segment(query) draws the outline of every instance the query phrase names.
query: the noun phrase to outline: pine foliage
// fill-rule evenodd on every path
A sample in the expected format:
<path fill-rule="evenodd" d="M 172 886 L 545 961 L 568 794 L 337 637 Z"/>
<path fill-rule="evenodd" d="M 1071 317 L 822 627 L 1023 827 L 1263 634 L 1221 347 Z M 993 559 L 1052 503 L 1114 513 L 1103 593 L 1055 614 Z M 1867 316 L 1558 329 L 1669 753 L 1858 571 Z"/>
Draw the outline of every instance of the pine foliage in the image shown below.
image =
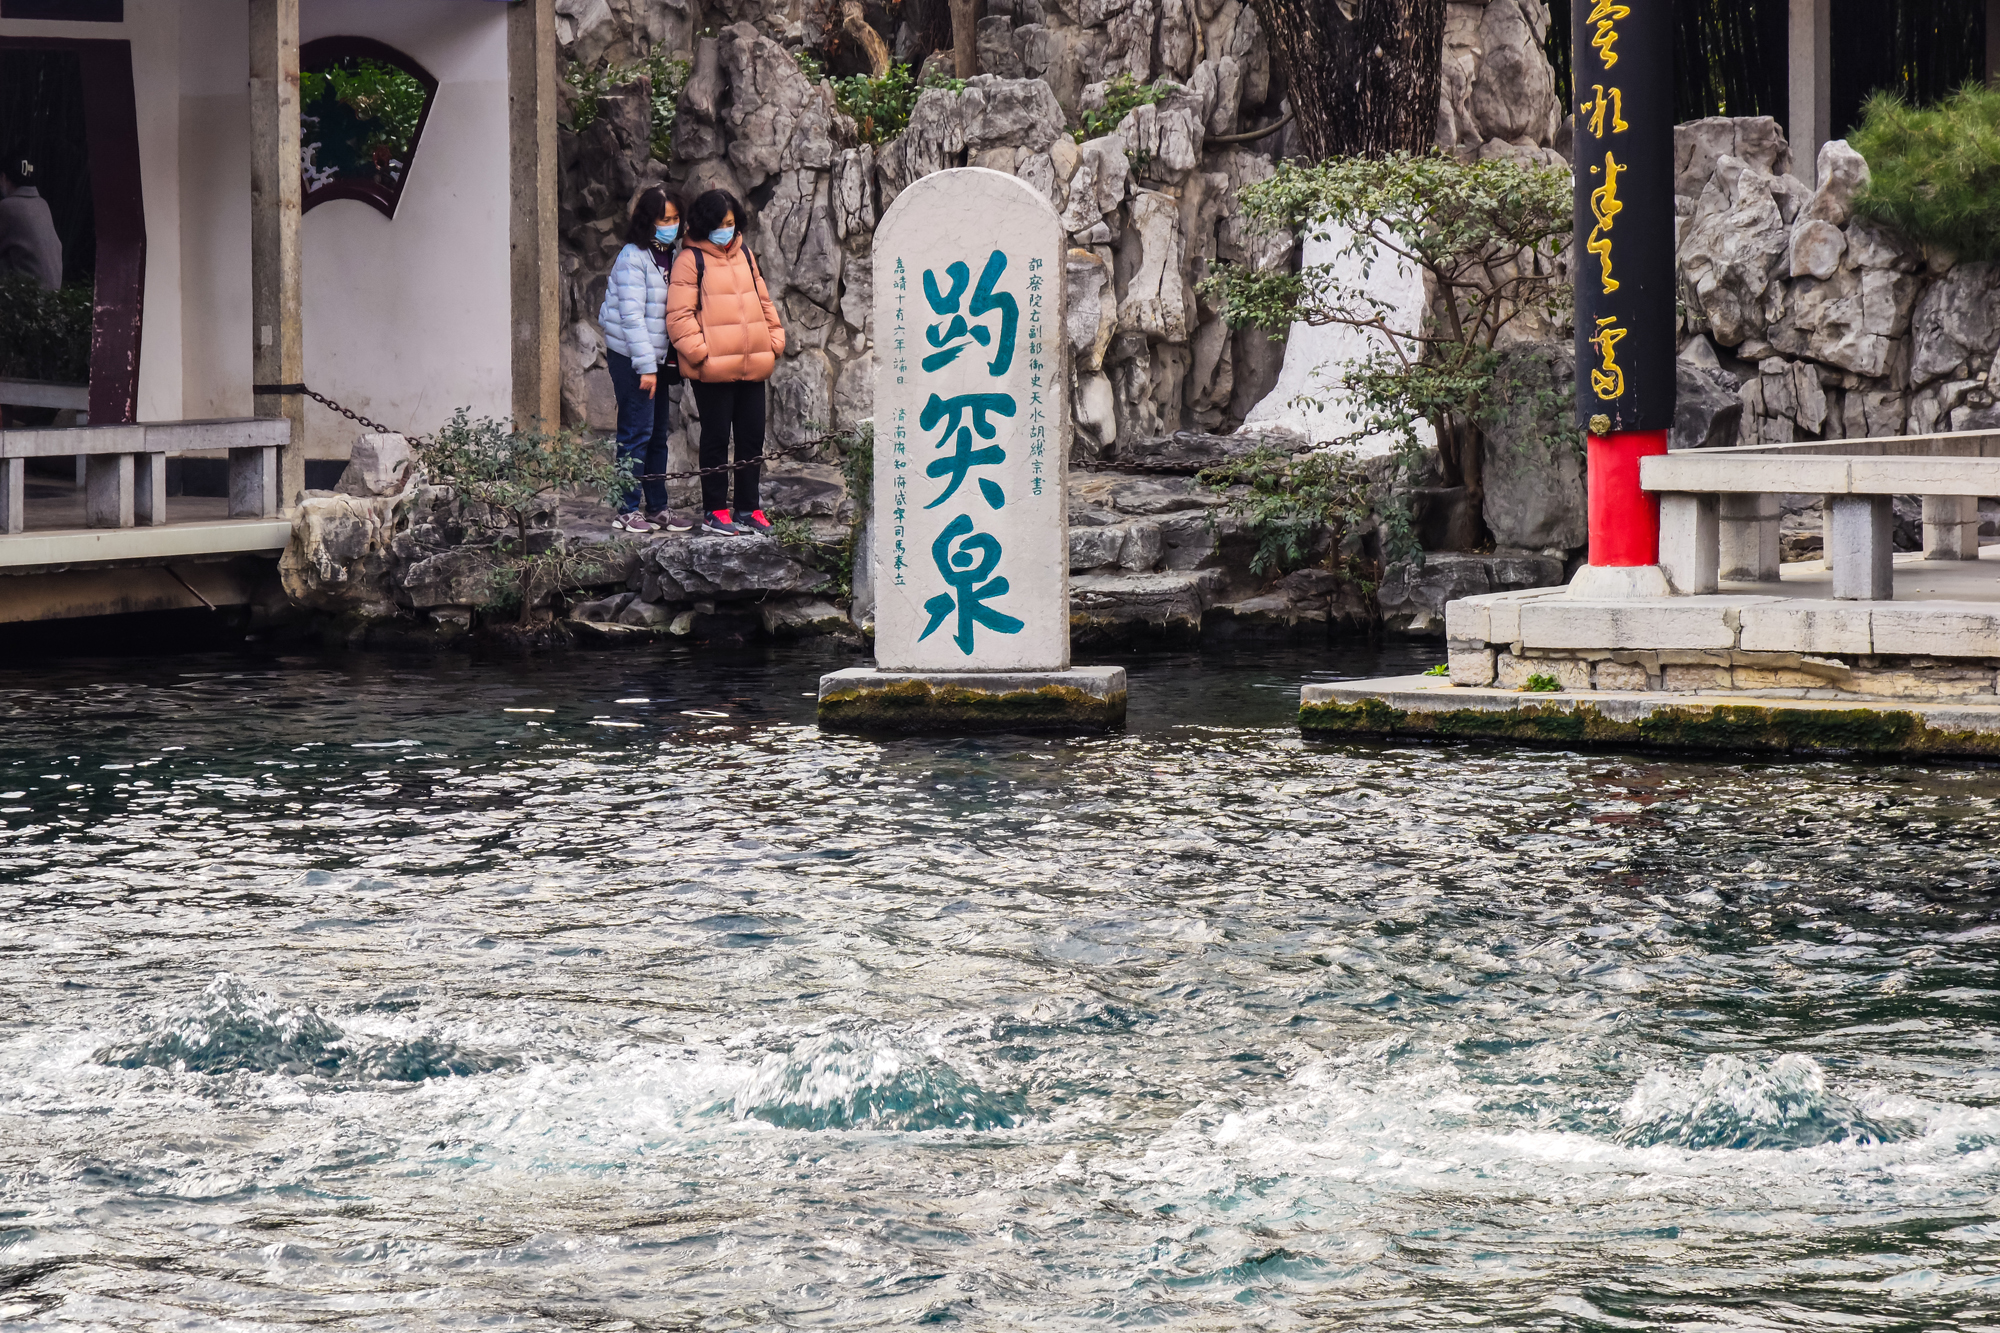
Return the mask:
<path fill-rule="evenodd" d="M 1969 84 L 1933 108 L 1919 109 L 1890 94 L 1878 94 L 1868 102 L 1863 124 L 1850 140 L 1869 164 L 1871 181 L 1855 204 L 1863 215 L 1887 224 L 1923 245 L 1950 251 L 1962 259 L 2000 260 L 2000 91 Z"/>

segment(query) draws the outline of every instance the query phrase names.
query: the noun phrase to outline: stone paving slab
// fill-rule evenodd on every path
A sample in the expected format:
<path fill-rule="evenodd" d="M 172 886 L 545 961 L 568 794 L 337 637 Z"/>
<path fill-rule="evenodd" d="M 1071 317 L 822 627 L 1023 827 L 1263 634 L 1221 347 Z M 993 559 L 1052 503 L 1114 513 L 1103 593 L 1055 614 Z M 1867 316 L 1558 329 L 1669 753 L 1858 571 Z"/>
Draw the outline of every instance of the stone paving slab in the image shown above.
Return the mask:
<path fill-rule="evenodd" d="M 1705 692 L 1528 692 L 1456 686 L 1439 677 L 1411 676 L 1304 686 L 1299 727 L 1308 740 L 1358 737 L 1501 742 L 1584 748 L 1648 748 L 1732 752 L 1956 758 L 2000 758 L 2000 703 L 1885 701 L 1802 697 L 1803 691 Z"/>

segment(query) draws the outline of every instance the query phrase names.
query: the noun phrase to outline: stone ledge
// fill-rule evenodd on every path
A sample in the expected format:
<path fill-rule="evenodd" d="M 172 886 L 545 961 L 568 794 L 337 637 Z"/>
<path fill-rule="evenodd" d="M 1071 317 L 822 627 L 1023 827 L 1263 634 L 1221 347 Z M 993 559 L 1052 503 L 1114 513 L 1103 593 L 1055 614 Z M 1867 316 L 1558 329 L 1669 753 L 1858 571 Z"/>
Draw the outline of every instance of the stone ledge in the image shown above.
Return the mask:
<path fill-rule="evenodd" d="M 1110 731 L 1123 727 L 1127 706 L 1127 677 L 1123 667 L 1076 667 L 1062 672 L 902 672 L 853 667 L 820 678 L 818 721 L 822 729 L 864 733 L 943 734 Z"/>
<path fill-rule="evenodd" d="M 1988 704 L 1904 702 L 1869 705 L 1846 699 L 1775 699 L 1758 694 L 1580 693 L 1525 694 L 1507 690 L 1458 687 L 1427 676 L 1305 686 L 1301 695 L 1300 729 L 1308 739 L 1375 738 L 1493 741 L 1582 748 L 1641 748 L 1778 753 L 1913 756 L 1949 758 L 2000 758 L 2000 701 Z"/>

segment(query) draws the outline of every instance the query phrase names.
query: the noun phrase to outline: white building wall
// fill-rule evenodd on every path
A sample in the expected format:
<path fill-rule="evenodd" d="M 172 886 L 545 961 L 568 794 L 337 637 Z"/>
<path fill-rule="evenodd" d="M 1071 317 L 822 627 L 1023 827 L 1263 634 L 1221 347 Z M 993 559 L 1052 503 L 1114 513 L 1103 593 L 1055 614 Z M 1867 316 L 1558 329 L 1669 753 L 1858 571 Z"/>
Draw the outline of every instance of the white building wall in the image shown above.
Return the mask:
<path fill-rule="evenodd" d="M 438 428 L 458 406 L 503 420 L 511 414 L 508 88 L 506 62 L 506 6 L 481 0 L 302 0 L 301 41 L 331 36 L 364 36 L 387 43 L 418 61 L 440 85 L 394 220 L 359 200 L 325 202 L 306 214 L 303 225 L 306 378 L 313 387 L 392 427 L 423 434 Z M 308 456 L 344 457 L 357 430 L 350 422 L 308 403 Z"/>
<path fill-rule="evenodd" d="M 126 41 L 131 44 L 147 248 L 137 410 L 140 421 L 183 418 L 184 332 L 180 313 L 182 281 L 179 220 L 181 183 L 181 138 L 177 131 L 180 76 L 176 61 L 185 6 L 178 0 L 126 0 L 123 23 L 0 20 L 0 35 Z"/>
<path fill-rule="evenodd" d="M 511 412 L 506 6 L 482 0 L 302 0 L 301 37 L 368 36 L 407 53 L 439 80 L 439 89 L 395 219 L 360 201 L 336 200 L 310 210 L 302 225 L 305 368 L 313 387 L 386 424 L 417 432 L 433 431 L 457 406 L 504 419 Z M 245 0 L 127 0 L 123 24 L 0 20 L 0 34 L 131 41 L 149 246 L 138 402 L 141 421 L 251 415 L 252 379 L 247 13 Z M 310 402 L 306 420 L 309 457 L 345 457 L 357 428 Z"/>

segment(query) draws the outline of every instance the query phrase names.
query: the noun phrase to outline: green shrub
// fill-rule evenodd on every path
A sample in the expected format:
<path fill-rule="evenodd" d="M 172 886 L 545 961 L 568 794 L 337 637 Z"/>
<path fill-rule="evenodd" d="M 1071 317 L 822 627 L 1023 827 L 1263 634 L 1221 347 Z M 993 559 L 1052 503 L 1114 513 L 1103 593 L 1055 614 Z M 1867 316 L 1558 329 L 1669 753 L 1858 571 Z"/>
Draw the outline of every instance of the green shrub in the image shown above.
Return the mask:
<path fill-rule="evenodd" d="M 1544 673 L 1536 673 L 1529 676 L 1522 689 L 1527 692 L 1559 692 L 1563 688 L 1557 677 Z"/>
<path fill-rule="evenodd" d="M 1072 132 L 1078 143 L 1110 134 L 1131 111 L 1142 105 L 1157 104 L 1179 87 L 1168 80 L 1140 86 L 1127 71 L 1118 75 L 1107 84 L 1105 107 L 1086 111 L 1081 115 L 1081 124 Z"/>
<path fill-rule="evenodd" d="M 595 570 L 602 562 L 569 547 L 560 526 L 558 504 L 565 495 L 581 493 L 616 507 L 633 484 L 629 468 L 608 458 L 604 443 L 570 431 L 553 434 L 515 430 L 489 418 L 473 419 L 461 407 L 435 437 L 417 443 L 420 461 L 431 482 L 452 489 L 466 525 L 496 534 L 489 607 L 518 607 L 523 625 L 546 594 L 580 584 L 585 568 Z"/>
<path fill-rule="evenodd" d="M 1253 574 L 1282 574 L 1313 564 L 1336 565 L 1341 540 L 1371 513 L 1370 482 L 1360 462 L 1346 452 L 1318 452 L 1293 456 L 1262 445 L 1249 454 L 1199 474 L 1215 490 L 1233 493 L 1229 509 L 1247 519 L 1258 545 L 1250 563 Z"/>
<path fill-rule="evenodd" d="M 895 64 L 880 77 L 861 74 L 831 79 L 837 109 L 855 121 L 861 140 L 878 146 L 905 130 L 920 94 L 928 89 L 956 93 L 964 91 L 965 81 L 933 71 L 920 83 L 908 64 Z M 802 70 L 815 82 L 828 77 L 820 60 L 804 50 L 796 56 Z"/>
<path fill-rule="evenodd" d="M 1421 674 L 1431 677 L 1445 677 L 1449 675 L 1450 669 L 1448 663 L 1439 663 Z"/>
<path fill-rule="evenodd" d="M 1945 249 L 1967 260 L 2000 260 L 2000 91 L 1969 84 L 1938 105 L 1920 110 L 1892 94 L 1878 93 L 1866 105 L 1862 126 L 1851 135 L 1851 144 L 1868 162 L 1872 179 L 1855 203 L 1858 213 L 1892 227 L 1923 245 Z"/>
<path fill-rule="evenodd" d="M 87 283 L 46 292 L 34 279 L 19 274 L 0 274 L 0 377 L 78 385 L 88 383 L 93 318 L 93 287 Z"/>
<path fill-rule="evenodd" d="M 574 61 L 565 70 L 564 78 L 574 92 L 570 129 L 580 134 L 596 122 L 604 94 L 646 78 L 650 86 L 649 129 L 649 152 L 652 158 L 665 163 L 672 158 L 672 137 L 678 100 L 691 74 L 691 62 L 671 58 L 660 51 L 632 64 L 593 68 Z"/>
<path fill-rule="evenodd" d="M 1315 163 L 1282 163 L 1272 177 L 1243 189 L 1240 207 L 1256 231 L 1330 240 L 1341 227 L 1350 234 L 1340 259 L 1405 265 L 1424 274 L 1436 299 L 1421 327 L 1413 332 L 1398 326 L 1392 306 L 1333 262 L 1308 265 L 1295 272 L 1220 264 L 1197 288 L 1232 326 L 1286 330 L 1294 323 L 1356 327 L 1376 335 L 1373 352 L 1323 374 L 1349 392 L 1359 409 L 1356 428 L 1334 444 L 1347 446 L 1382 437 L 1396 442 L 1402 486 L 1410 485 L 1423 464 L 1416 423 L 1427 420 L 1436 432 L 1446 485 L 1476 484 L 1483 435 L 1517 387 L 1500 383 L 1497 344 L 1504 330 L 1527 315 L 1559 325 L 1569 318 L 1568 287 L 1557 263 L 1573 228 L 1573 180 L 1569 170 L 1495 159 L 1467 165 L 1440 153 L 1395 153 L 1382 158 L 1335 158 Z M 1391 560 L 1421 558 L 1406 521 L 1385 512 L 1384 542 Z"/>

